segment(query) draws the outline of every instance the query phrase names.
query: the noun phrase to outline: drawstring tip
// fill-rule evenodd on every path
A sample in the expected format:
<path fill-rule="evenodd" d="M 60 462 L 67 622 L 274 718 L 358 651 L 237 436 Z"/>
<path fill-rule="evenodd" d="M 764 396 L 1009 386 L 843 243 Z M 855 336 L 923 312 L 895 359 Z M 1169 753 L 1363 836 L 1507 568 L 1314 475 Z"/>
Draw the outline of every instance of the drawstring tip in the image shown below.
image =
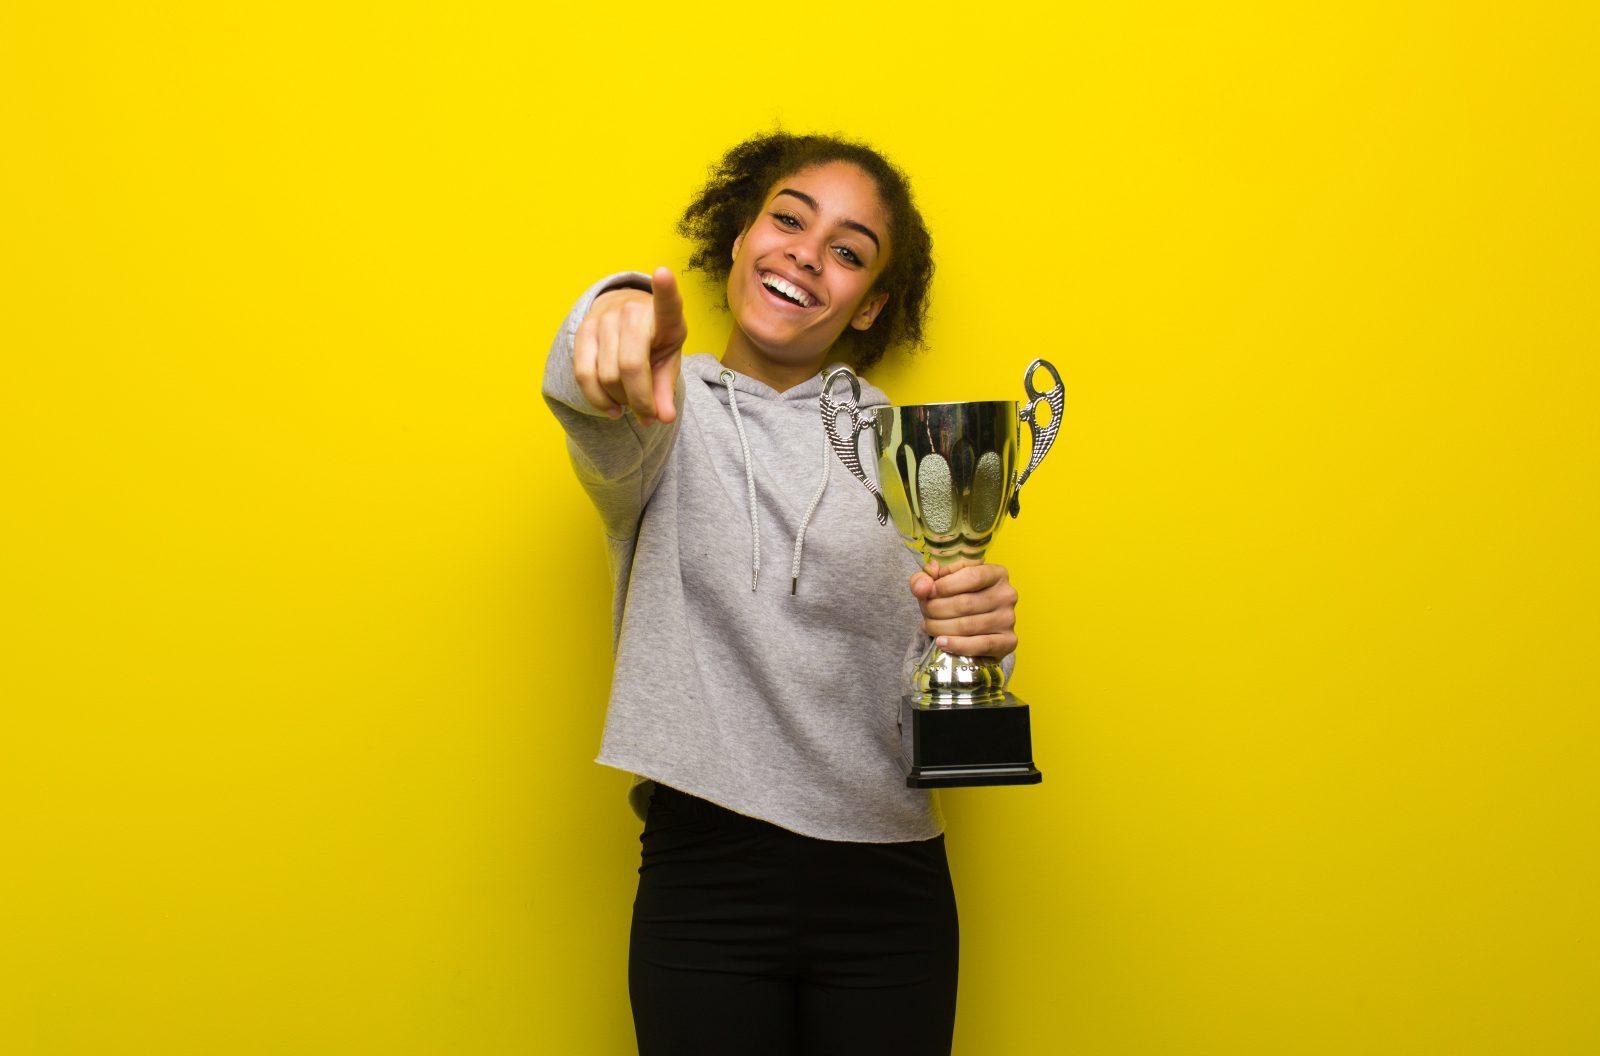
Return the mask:
<path fill-rule="evenodd" d="M 758 573 L 753 571 L 752 576 L 752 592 L 755 592 L 757 588 Z"/>
<path fill-rule="evenodd" d="M 797 595 L 797 588 L 798 576 L 791 578 L 791 596 Z"/>

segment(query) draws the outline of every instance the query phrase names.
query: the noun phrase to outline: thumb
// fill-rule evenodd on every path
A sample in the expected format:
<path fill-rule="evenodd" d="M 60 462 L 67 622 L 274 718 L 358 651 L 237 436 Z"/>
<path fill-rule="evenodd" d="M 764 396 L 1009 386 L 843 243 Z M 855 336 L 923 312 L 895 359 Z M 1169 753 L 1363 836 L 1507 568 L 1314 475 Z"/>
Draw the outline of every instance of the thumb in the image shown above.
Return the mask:
<path fill-rule="evenodd" d="M 940 564 L 935 561 L 929 561 L 925 567 L 924 572 L 929 577 L 930 587 L 928 594 L 930 598 L 940 596 L 943 591 L 938 582 L 955 572 L 979 563 L 969 558 L 962 558 L 949 564 Z"/>
<path fill-rule="evenodd" d="M 931 561 L 926 565 L 926 572 L 935 579 L 940 579 L 962 569 L 981 563 L 970 558 L 963 557 L 949 564 L 941 564 Z"/>

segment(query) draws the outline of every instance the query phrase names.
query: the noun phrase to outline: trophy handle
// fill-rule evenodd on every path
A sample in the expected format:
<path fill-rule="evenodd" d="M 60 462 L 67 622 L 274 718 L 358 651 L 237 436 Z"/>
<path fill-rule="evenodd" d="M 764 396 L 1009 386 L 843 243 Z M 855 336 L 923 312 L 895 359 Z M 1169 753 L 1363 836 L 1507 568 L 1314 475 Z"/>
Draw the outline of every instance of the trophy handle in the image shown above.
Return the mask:
<path fill-rule="evenodd" d="M 1024 380 L 1028 401 L 1019 411 L 1019 421 L 1027 423 L 1030 430 L 1030 455 L 1027 467 L 1017 479 L 1008 507 L 1010 515 L 1014 518 L 1020 514 L 1018 492 L 1043 459 L 1053 444 L 1058 432 L 1064 408 L 1064 387 L 1058 372 L 1049 361 L 1040 358 L 1034 360 L 1026 370 Z M 1050 375 L 1053 385 L 1042 393 L 1035 389 L 1033 379 L 1034 372 L 1041 367 Z M 1042 400 L 1050 409 L 1049 423 L 1041 426 L 1037 417 L 1038 406 Z"/>
<path fill-rule="evenodd" d="M 854 477 L 872 493 L 876 501 L 876 515 L 880 524 L 886 524 L 888 519 L 887 503 L 877 484 L 868 478 L 860 462 L 857 438 L 862 432 L 875 427 L 872 418 L 863 419 L 856 402 L 861 394 L 859 379 L 848 367 L 838 367 L 824 377 L 820 402 L 823 425 L 833 451 Z M 834 382 L 842 377 L 848 380 L 851 391 L 850 395 L 835 398 L 830 391 Z M 849 428 L 841 433 L 838 420 L 843 411 L 849 418 Z"/>

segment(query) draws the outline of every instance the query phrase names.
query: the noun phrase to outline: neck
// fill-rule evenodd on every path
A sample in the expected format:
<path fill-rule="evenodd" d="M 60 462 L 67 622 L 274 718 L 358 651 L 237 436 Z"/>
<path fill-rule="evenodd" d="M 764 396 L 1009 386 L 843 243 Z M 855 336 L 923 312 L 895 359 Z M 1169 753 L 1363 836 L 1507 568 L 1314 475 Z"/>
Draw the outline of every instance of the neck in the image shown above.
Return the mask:
<path fill-rule="evenodd" d="M 739 327 L 735 324 L 721 361 L 724 367 L 763 383 L 780 393 L 801 384 L 820 373 L 828 359 L 828 349 L 824 349 L 809 359 L 793 363 L 776 362 L 758 350 Z"/>

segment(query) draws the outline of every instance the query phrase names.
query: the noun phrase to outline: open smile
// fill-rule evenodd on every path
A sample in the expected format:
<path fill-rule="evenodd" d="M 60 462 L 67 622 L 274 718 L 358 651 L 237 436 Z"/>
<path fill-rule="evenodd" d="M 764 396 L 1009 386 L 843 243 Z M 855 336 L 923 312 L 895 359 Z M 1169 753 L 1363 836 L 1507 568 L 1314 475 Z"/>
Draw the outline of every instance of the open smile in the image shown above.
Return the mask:
<path fill-rule="evenodd" d="M 804 311 L 818 307 L 818 300 L 806 290 L 774 273 L 757 270 L 757 278 L 768 300 L 782 307 Z"/>

